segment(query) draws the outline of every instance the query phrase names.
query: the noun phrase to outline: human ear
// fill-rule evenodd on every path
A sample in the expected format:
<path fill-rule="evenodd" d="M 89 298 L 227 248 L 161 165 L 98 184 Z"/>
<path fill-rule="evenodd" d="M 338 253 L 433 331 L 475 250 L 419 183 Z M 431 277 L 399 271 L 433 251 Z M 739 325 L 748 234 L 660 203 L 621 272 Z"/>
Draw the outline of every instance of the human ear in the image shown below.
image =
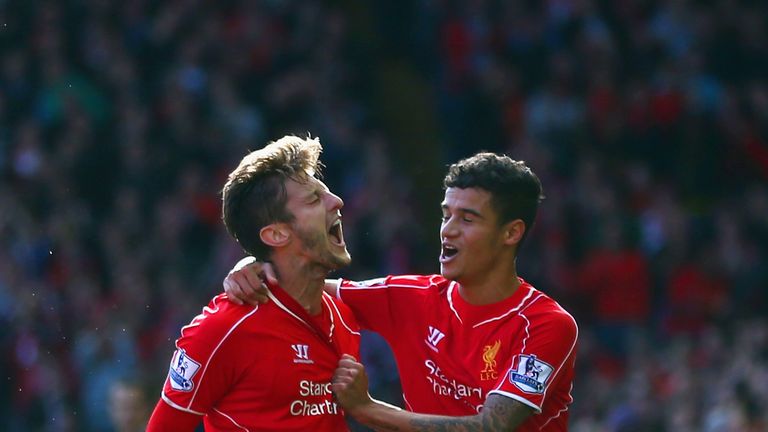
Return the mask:
<path fill-rule="evenodd" d="M 504 235 L 504 243 L 510 245 L 514 245 L 519 243 L 525 233 L 526 229 L 525 223 L 521 219 L 517 219 L 508 223 L 505 230 Z"/>
<path fill-rule="evenodd" d="M 285 224 L 279 223 L 273 223 L 262 228 L 259 233 L 261 241 L 270 247 L 281 247 L 286 245 L 290 240 L 290 232 Z"/>

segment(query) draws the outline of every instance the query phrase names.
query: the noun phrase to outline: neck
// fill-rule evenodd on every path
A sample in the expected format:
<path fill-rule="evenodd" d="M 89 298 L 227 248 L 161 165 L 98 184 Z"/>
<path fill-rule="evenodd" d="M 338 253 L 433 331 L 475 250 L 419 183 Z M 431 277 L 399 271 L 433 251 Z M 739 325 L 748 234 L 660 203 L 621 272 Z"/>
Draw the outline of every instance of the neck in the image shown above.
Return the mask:
<path fill-rule="evenodd" d="M 476 279 L 468 278 L 463 278 L 459 281 L 459 292 L 462 298 L 470 304 L 477 305 L 485 305 L 499 302 L 508 298 L 516 292 L 520 285 L 514 264 L 510 269 L 504 269 L 504 271 L 497 271 L 484 274 Z"/>
<path fill-rule="evenodd" d="M 273 262 L 279 283 L 281 288 L 297 301 L 310 315 L 315 315 L 321 312 L 322 308 L 322 295 L 327 273 L 324 269 L 310 268 L 305 263 L 297 262 L 291 259 L 281 260 L 277 257 L 273 257 Z"/>

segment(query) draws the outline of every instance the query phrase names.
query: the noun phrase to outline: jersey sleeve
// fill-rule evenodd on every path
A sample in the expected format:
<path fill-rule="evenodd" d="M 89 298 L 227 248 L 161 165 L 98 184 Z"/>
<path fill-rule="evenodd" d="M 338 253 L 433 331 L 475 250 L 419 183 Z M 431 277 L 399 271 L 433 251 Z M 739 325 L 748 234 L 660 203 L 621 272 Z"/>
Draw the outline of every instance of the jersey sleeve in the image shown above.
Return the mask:
<path fill-rule="evenodd" d="M 161 399 L 157 404 L 147 424 L 146 432 L 162 432 L 171 430 L 179 432 L 194 432 L 202 420 L 202 416 L 179 410 L 173 408 Z"/>
<path fill-rule="evenodd" d="M 336 294 L 352 311 L 363 329 L 371 330 L 382 335 L 393 334 L 397 329 L 408 326 L 409 317 L 420 314 L 430 289 L 434 284 L 428 276 L 390 276 L 382 278 L 360 281 L 341 280 Z"/>
<path fill-rule="evenodd" d="M 520 315 L 529 322 L 522 349 L 512 355 L 507 370 L 490 394 L 495 393 L 510 397 L 529 406 L 539 413 L 552 384 L 567 376 L 572 378 L 578 330 L 575 320 L 566 312 L 561 310 L 548 312 L 534 318 Z"/>
<path fill-rule="evenodd" d="M 168 375 L 163 388 L 162 399 L 172 407 L 188 413 L 200 415 L 207 414 L 237 381 L 243 367 L 241 362 L 231 361 L 237 357 L 238 327 L 256 308 L 249 313 L 244 312 L 243 307 L 231 304 L 219 295 L 190 324 L 182 328 L 181 336 L 176 342 L 176 349 L 171 358 Z"/>

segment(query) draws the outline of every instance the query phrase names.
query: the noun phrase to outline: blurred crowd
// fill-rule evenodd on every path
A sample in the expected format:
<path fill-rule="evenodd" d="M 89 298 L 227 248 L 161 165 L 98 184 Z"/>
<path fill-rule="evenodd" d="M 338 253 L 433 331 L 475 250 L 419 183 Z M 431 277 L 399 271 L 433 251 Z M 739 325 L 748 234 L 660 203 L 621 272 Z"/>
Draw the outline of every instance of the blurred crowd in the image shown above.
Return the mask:
<path fill-rule="evenodd" d="M 542 179 L 547 197 L 517 266 L 522 276 L 573 312 L 581 328 L 571 425 L 573 431 L 768 431 L 768 51 L 768 4 L 760 1 L 437 0 L 376 2 L 291 0 L 58 1 L 0 1 L 0 327 L 0 429 L 6 431 L 140 431 L 159 394 L 178 332 L 221 287 L 221 279 L 242 254 L 220 224 L 220 190 L 228 173 L 245 153 L 287 133 L 318 136 L 324 146 L 325 182 L 345 200 L 345 232 L 354 263 L 339 274 L 351 278 L 437 271 L 440 182 L 447 164 L 480 150 L 505 152 L 528 163 Z M 382 340 L 367 333 L 363 349 L 375 396 L 399 403 L 397 371 Z"/>

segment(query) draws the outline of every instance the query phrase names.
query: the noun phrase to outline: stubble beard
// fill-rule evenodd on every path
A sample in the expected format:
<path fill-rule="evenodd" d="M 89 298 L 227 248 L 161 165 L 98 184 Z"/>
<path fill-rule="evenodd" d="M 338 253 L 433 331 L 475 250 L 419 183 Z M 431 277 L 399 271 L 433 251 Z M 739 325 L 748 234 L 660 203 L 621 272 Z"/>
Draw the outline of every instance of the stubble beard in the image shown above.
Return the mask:
<path fill-rule="evenodd" d="M 302 244 L 305 251 L 309 252 L 309 255 L 314 257 L 314 264 L 324 267 L 329 271 L 335 270 L 347 266 L 351 263 L 351 257 L 345 247 L 343 254 L 334 253 L 328 246 L 329 241 L 327 237 L 321 233 L 317 232 L 312 233 L 295 226 L 294 230 Z"/>

